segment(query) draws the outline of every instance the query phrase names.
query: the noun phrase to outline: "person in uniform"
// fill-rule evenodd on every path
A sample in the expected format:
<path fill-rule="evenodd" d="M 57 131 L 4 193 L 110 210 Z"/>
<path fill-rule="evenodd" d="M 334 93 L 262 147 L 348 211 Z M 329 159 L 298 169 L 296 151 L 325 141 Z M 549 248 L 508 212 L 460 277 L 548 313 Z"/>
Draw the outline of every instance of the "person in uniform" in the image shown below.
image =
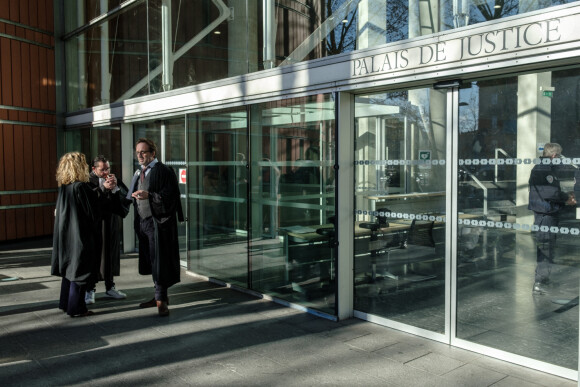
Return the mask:
<path fill-rule="evenodd" d="M 573 194 L 564 193 L 561 189 L 558 174 L 559 164 L 554 164 L 552 160 L 561 156 L 562 148 L 558 143 L 545 143 L 541 163 L 535 165 L 531 172 L 529 180 L 529 201 L 528 208 L 534 212 L 534 224 L 539 229 L 535 231 L 536 241 L 537 263 L 535 271 L 535 279 L 533 287 L 533 294 L 543 294 L 547 293 L 545 286 L 549 281 L 551 269 L 555 256 L 556 233 L 550 231 L 550 227 L 557 227 L 559 223 L 559 214 L 562 208 L 567 205 L 575 205 L 576 201 Z"/>

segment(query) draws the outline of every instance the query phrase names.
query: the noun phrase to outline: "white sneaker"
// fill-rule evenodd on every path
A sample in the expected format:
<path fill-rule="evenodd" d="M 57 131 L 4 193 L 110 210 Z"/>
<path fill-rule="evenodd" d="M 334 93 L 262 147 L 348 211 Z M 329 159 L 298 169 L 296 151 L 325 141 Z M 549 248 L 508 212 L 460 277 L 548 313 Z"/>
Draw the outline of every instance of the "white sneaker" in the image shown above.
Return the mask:
<path fill-rule="evenodd" d="M 85 294 L 85 301 L 86 305 L 93 304 L 95 303 L 95 291 L 93 290 L 89 291 L 88 290 Z"/>
<path fill-rule="evenodd" d="M 126 294 L 118 290 L 114 287 L 112 287 L 112 288 L 106 291 L 106 295 L 109 297 L 117 299 L 122 299 L 126 298 Z"/>

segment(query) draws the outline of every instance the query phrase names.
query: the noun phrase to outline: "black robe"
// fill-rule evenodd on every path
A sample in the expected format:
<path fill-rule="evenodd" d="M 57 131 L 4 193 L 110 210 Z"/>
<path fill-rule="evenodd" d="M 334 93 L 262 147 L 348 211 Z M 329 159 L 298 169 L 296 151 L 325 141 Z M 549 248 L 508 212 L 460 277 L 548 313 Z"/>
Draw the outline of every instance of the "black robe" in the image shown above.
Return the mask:
<path fill-rule="evenodd" d="M 178 219 L 183 220 L 178 182 L 174 170 L 158 161 L 150 171 L 148 192 L 151 211 L 154 221 L 156 246 L 154 263 L 152 268 L 151 262 L 140 252 L 139 257 L 139 273 L 143 275 L 152 275 L 154 281 L 168 287 L 180 282 L 180 258 L 177 223 Z M 137 170 L 132 181 L 130 194 L 137 190 L 141 170 Z M 139 233 L 140 220 L 135 199 L 134 203 L 135 209 L 135 230 Z"/>
<path fill-rule="evenodd" d="M 99 190 L 102 219 L 104 223 L 104 231 L 102 235 L 105 256 L 104 259 L 110 262 L 113 276 L 120 276 L 120 233 L 122 218 L 126 217 L 130 209 L 131 202 L 125 198 L 129 189 L 120 181 L 117 181 L 118 191 L 113 193 L 109 190 L 102 191 L 99 187 L 99 178 L 92 171 L 89 176 L 89 182 L 93 190 Z"/>
<path fill-rule="evenodd" d="M 56 205 L 51 266 L 51 274 L 66 278 L 70 281 L 82 284 L 96 280 L 99 270 L 101 250 L 101 219 L 99 207 L 99 198 L 98 193 L 92 190 L 88 183 L 75 182 L 70 184 L 59 187 Z"/>

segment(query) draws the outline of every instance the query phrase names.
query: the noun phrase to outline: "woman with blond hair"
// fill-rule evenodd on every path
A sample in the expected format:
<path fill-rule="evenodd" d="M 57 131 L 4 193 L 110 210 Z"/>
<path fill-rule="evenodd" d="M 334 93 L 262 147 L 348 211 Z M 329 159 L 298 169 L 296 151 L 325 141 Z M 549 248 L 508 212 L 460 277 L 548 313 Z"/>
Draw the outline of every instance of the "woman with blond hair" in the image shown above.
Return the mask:
<path fill-rule="evenodd" d="M 98 191 L 93 191 L 88 183 L 89 179 L 89 168 L 84 154 L 77 152 L 71 152 L 62 156 L 58 165 L 56 177 L 59 187 L 56 205 L 51 268 L 51 274 L 62 277 L 59 308 L 72 317 L 82 317 L 94 314 L 86 308 L 85 295 L 87 283 L 94 282 L 99 272 L 101 237 L 101 233 L 99 228 L 100 218 Z"/>

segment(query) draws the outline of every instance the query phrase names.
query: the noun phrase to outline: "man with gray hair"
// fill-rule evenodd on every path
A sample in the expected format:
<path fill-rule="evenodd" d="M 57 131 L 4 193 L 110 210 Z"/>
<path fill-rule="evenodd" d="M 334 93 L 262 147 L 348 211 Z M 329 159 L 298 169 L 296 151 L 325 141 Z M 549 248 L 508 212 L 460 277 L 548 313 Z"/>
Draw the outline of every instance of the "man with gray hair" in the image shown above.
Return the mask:
<path fill-rule="evenodd" d="M 551 270 L 551 265 L 554 261 L 555 251 L 556 234 L 549 231 L 551 227 L 557 227 L 559 223 L 559 211 L 567 205 L 575 205 L 576 201 L 573 194 L 564 193 L 561 189 L 558 174 L 558 164 L 553 164 L 553 159 L 561 157 L 562 147 L 556 143 L 545 143 L 542 158 L 542 162 L 534 166 L 531 172 L 529 180 L 529 201 L 528 208 L 534 212 L 534 225 L 544 229 L 536 231 L 536 240 L 537 262 L 535 273 L 535 279 L 532 291 L 534 295 L 547 293 L 544 286 L 548 283 Z M 547 158 L 550 163 L 544 163 Z"/>

